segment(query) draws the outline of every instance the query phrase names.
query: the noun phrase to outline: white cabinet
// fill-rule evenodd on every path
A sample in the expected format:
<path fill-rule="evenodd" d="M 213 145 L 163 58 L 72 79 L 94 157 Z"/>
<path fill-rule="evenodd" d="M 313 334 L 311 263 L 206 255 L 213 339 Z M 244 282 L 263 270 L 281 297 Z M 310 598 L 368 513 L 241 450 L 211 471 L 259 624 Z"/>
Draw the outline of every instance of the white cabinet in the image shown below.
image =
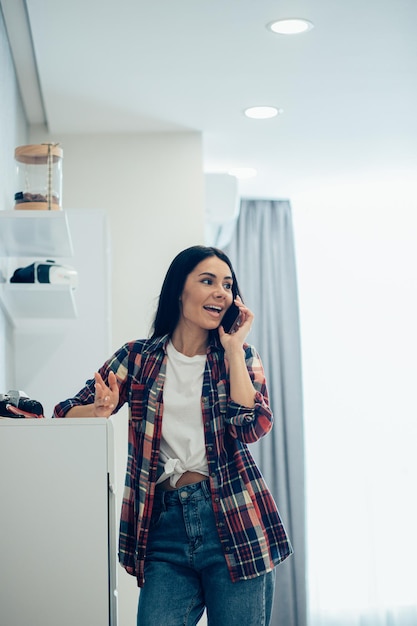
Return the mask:
<path fill-rule="evenodd" d="M 73 248 L 67 215 L 65 211 L 0 211 L 0 255 L 2 261 L 1 270 L 3 280 L 0 284 L 0 303 L 12 323 L 17 325 L 24 320 L 53 319 L 72 319 L 77 316 L 77 312 L 73 288 L 65 285 L 10 283 L 9 279 L 13 269 L 27 265 L 37 259 L 57 259 L 73 256 Z M 25 258 L 24 265 L 20 262 L 16 263 L 18 258 Z"/>
<path fill-rule="evenodd" d="M 114 449 L 112 422 L 104 419 L 69 419 L 30 420 L 0 419 L 0 488 L 1 498 L 0 535 L 0 624 L 7 626 L 117 626 L 117 541 L 113 454 Z"/>

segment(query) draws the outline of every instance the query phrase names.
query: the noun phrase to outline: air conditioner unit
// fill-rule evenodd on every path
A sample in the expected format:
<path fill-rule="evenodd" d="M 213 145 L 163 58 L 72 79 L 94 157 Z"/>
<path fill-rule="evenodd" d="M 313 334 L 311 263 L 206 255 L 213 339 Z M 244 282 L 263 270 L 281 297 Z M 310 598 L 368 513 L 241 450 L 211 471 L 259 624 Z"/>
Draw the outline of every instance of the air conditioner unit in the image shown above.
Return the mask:
<path fill-rule="evenodd" d="M 206 222 L 218 225 L 228 222 L 237 218 L 239 213 L 239 202 L 237 180 L 234 176 L 222 173 L 209 173 L 205 175 L 205 204 Z"/>

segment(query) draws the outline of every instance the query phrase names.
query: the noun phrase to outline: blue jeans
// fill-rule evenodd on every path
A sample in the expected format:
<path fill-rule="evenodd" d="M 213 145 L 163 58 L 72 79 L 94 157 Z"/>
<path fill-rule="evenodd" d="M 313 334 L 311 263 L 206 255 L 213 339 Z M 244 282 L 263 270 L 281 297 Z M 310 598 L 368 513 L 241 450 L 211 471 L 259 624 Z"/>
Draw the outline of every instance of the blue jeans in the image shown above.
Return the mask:
<path fill-rule="evenodd" d="M 137 622 L 137 626 L 196 626 L 206 607 L 209 626 L 269 626 L 273 600 L 275 576 L 273 572 L 251 579 L 232 583 L 217 533 L 208 480 L 200 483 L 185 486 L 173 491 L 160 491 L 156 493 L 148 542 L 145 566 L 145 585 L 140 591 Z"/>

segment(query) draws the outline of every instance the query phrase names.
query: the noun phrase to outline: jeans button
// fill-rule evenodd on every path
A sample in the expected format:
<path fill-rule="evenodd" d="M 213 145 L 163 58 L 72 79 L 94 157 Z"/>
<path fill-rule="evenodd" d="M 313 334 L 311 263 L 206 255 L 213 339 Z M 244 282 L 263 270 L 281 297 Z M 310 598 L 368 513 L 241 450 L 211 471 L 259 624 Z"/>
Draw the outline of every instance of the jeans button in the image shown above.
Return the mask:
<path fill-rule="evenodd" d="M 183 491 L 180 493 L 181 497 L 186 498 L 188 497 L 188 493 L 187 491 Z"/>

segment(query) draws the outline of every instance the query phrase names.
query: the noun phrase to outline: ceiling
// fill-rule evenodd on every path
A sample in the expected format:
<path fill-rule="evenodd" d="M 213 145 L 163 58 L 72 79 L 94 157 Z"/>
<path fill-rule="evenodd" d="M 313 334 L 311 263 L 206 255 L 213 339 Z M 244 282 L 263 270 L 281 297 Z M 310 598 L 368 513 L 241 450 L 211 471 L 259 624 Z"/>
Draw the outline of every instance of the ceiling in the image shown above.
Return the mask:
<path fill-rule="evenodd" d="M 290 198 L 295 192 L 349 178 L 351 182 L 384 178 L 394 171 L 416 173 L 417 159 L 417 1 L 412 0 L 107 0 L 1 0 L 2 6 L 28 119 L 33 123 L 46 122 L 51 133 L 59 140 L 59 134 L 198 131 L 202 132 L 205 172 L 227 172 L 232 167 L 256 167 L 257 177 L 238 182 L 240 194 L 249 197 Z M 285 36 L 273 34 L 265 26 L 274 19 L 303 16 L 315 24 L 313 29 L 300 35 Z M 242 113 L 246 107 L 261 104 L 278 106 L 283 112 L 271 120 L 250 120 Z"/>

